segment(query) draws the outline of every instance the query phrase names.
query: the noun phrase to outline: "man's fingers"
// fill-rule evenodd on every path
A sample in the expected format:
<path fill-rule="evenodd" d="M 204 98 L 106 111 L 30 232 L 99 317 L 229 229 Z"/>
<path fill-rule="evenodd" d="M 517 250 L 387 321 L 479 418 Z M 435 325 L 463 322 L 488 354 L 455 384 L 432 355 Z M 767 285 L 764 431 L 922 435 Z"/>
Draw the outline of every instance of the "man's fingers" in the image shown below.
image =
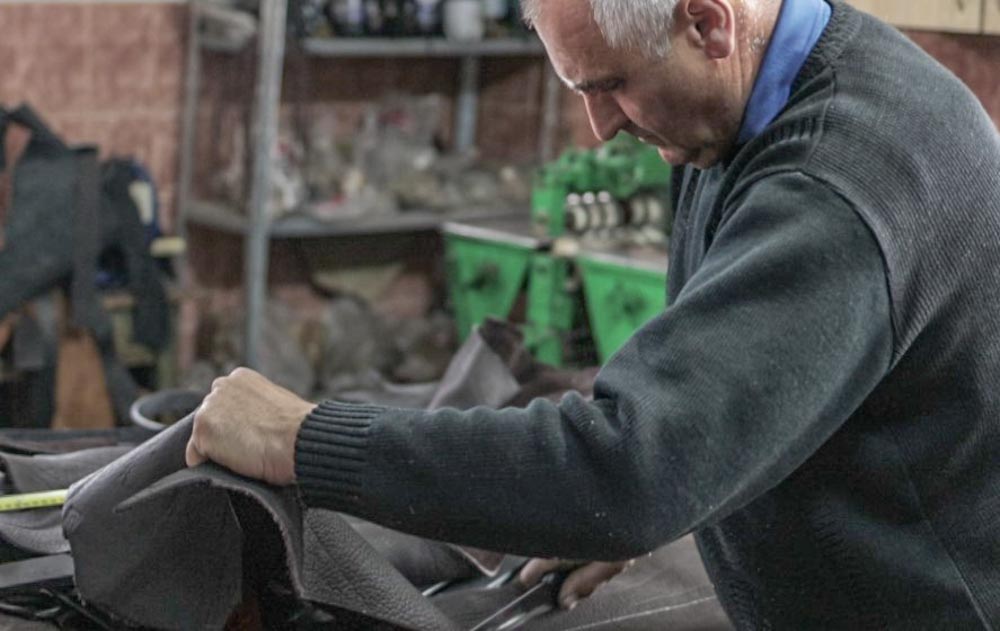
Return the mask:
<path fill-rule="evenodd" d="M 198 450 L 192 437 L 187 444 L 185 455 L 185 460 L 188 467 L 193 467 L 201 464 L 207 461 L 207 458 Z"/>
<path fill-rule="evenodd" d="M 560 590 L 559 601 L 561 606 L 566 609 L 572 609 L 578 601 L 589 596 L 600 586 L 618 575 L 628 566 L 628 562 L 592 562 L 574 571 L 567 576 Z"/>
<path fill-rule="evenodd" d="M 520 582 L 526 587 L 531 587 L 537 584 L 541 579 L 545 575 L 560 568 L 565 564 L 558 559 L 540 559 L 536 558 L 529 561 L 522 569 L 519 575 Z"/>

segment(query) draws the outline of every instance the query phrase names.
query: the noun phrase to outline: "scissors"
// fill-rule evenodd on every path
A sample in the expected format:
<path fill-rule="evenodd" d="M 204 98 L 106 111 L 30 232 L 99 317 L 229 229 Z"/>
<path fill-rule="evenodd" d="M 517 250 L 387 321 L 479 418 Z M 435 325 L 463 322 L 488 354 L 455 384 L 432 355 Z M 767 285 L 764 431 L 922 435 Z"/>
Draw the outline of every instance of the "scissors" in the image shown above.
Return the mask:
<path fill-rule="evenodd" d="M 530 588 L 514 600 L 474 626 L 470 631 L 506 631 L 519 628 L 527 622 L 543 615 L 557 608 L 557 598 L 562 584 L 569 572 L 565 570 L 558 570 L 545 575 L 536 585 Z"/>

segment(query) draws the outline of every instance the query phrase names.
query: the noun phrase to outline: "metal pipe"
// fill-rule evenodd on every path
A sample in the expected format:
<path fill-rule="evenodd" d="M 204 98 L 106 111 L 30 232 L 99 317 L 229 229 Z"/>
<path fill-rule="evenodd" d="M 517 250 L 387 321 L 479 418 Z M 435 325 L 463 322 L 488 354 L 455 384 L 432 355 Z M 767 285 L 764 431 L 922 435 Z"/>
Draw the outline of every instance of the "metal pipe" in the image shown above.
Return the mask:
<path fill-rule="evenodd" d="M 287 0 L 262 0 L 260 6 L 258 73 L 255 99 L 252 144 L 254 151 L 251 185 L 249 223 L 244 246 L 246 323 L 244 334 L 244 364 L 252 368 L 258 367 L 268 280 L 270 225 L 269 209 L 271 196 L 272 154 L 274 150 L 278 131 L 278 118 L 283 70 Z"/>
<path fill-rule="evenodd" d="M 458 152 L 463 153 L 473 148 L 475 144 L 478 112 L 478 86 L 480 66 L 480 59 L 475 56 L 465 56 L 460 59 L 460 82 L 456 110 L 455 146 Z"/>
<path fill-rule="evenodd" d="M 550 63 L 546 60 L 544 77 L 541 131 L 539 137 L 539 154 L 540 162 L 544 164 L 551 161 L 555 158 L 555 154 L 560 121 L 561 82 Z"/>

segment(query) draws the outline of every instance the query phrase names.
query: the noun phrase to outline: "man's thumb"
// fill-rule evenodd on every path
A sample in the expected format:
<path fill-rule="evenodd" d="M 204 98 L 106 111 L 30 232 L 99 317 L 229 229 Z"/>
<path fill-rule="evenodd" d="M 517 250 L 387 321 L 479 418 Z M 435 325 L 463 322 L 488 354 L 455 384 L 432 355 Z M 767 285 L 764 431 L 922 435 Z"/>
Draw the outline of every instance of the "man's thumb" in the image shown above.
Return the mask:
<path fill-rule="evenodd" d="M 194 467 L 207 461 L 209 459 L 201 453 L 196 446 L 193 437 L 187 442 L 185 457 L 186 463 L 188 467 Z"/>

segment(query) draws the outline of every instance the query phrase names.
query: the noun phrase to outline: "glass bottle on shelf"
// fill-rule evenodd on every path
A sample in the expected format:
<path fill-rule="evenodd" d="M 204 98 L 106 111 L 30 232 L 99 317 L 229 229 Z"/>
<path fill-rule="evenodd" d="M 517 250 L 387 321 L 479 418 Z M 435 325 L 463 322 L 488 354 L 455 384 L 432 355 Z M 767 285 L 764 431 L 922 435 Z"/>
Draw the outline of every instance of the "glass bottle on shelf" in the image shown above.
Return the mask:
<path fill-rule="evenodd" d="M 416 28 L 414 34 L 427 37 L 442 35 L 442 0 L 410 0 L 411 5 L 414 7 Z"/>
<path fill-rule="evenodd" d="M 483 0 L 483 14 L 485 25 L 486 37 L 502 37 L 509 34 L 509 23 L 510 5 L 509 0 Z"/>
<path fill-rule="evenodd" d="M 334 33 L 339 36 L 364 36 L 366 27 L 364 0 L 331 0 L 327 10 L 327 16 Z"/>

